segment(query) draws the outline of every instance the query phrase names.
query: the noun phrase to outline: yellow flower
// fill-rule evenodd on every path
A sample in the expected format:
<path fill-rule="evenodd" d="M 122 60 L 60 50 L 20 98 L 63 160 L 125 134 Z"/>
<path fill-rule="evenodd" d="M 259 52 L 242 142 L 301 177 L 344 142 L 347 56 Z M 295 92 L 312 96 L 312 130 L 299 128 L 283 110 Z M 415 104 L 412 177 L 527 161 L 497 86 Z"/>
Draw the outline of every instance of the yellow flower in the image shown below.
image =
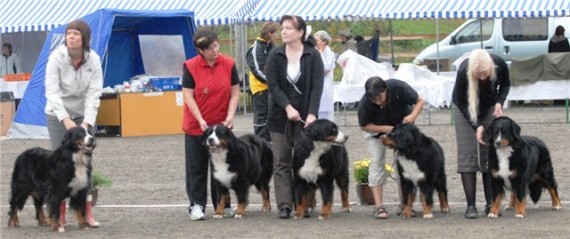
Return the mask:
<path fill-rule="evenodd" d="M 359 160 L 358 160 L 353 163 L 353 169 L 354 177 L 357 183 L 368 183 L 368 172 L 370 164 L 370 160 L 366 158 L 363 159 Z"/>
<path fill-rule="evenodd" d="M 353 175 L 357 183 L 364 184 L 368 183 L 368 175 L 370 164 L 371 163 L 370 159 L 364 158 L 365 159 L 358 160 L 353 163 Z M 396 173 L 394 169 L 391 165 L 385 163 L 384 167 L 385 171 L 390 175 L 392 175 Z"/>

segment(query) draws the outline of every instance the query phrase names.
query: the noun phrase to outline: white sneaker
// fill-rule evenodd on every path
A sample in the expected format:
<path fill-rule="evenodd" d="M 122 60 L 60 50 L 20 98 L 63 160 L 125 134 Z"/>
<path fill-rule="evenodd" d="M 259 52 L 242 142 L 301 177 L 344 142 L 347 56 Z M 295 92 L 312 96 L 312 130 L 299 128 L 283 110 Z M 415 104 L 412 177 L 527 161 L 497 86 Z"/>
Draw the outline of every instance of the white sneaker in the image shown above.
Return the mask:
<path fill-rule="evenodd" d="M 205 215 L 203 211 L 203 207 L 201 205 L 197 205 L 197 204 L 191 207 L 191 220 L 196 221 L 201 220 L 205 220 Z"/>

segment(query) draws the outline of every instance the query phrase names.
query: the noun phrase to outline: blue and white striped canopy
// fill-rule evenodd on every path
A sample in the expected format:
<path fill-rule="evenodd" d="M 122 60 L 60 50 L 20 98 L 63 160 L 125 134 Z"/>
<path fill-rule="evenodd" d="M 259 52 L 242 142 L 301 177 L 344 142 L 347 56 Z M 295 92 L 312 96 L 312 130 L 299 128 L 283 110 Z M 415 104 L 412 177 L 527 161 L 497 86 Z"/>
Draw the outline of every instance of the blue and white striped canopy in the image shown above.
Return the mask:
<path fill-rule="evenodd" d="M 570 15 L 570 0 L 402 0 L 382 1 L 383 4 L 374 4 L 380 1 L 374 0 L 363 0 L 365 6 L 376 6 L 363 8 L 365 10 L 356 14 L 365 18 L 396 19 L 417 19 L 426 18 L 430 19 L 487 18 L 523 18 L 546 17 L 557 17 Z"/>
<path fill-rule="evenodd" d="M 276 21 L 283 15 L 288 14 L 302 16 L 306 21 L 338 19 L 340 20 L 361 19 L 436 19 L 493 18 L 550 17 L 570 15 L 570 0 L 309 0 L 261 0 L 250 15 L 243 17 L 247 21 Z"/>
<path fill-rule="evenodd" d="M 252 11 L 259 0 L 0 0 L 0 29 L 2 33 L 13 32 L 38 31 L 48 31 L 58 26 L 63 25 L 74 19 L 82 17 L 99 9 L 108 8 L 126 10 L 148 10 L 152 11 L 169 10 L 187 10 L 195 12 L 196 25 L 209 25 L 232 24 L 241 20 L 243 15 Z"/>

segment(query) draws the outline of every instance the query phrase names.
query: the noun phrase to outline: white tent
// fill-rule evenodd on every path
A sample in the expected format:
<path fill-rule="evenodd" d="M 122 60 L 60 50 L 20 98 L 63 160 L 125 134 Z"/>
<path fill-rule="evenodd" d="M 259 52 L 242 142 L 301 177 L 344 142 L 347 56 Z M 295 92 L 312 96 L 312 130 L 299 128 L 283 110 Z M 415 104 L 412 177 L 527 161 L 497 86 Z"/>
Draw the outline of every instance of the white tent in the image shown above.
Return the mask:
<path fill-rule="evenodd" d="M 570 0 L 504 0 L 500 1 L 494 0 L 386 0 L 382 1 L 376 0 L 313 0 L 309 1 L 301 0 L 261 0 L 252 12 L 243 18 L 247 21 L 265 21 L 278 20 L 281 15 L 288 14 L 299 15 L 308 21 L 319 20 L 350 20 L 355 18 L 366 19 L 454 19 L 477 18 L 502 18 L 525 17 L 550 17 L 570 15 Z"/>
<path fill-rule="evenodd" d="M 0 0 L 2 6 L 0 9 L 0 28 L 2 33 L 40 31 L 48 31 L 56 27 L 66 24 L 72 20 L 88 14 L 100 9 L 106 8 L 122 10 L 149 10 L 153 11 L 166 10 L 190 10 L 195 12 L 195 25 L 213 25 L 232 24 L 238 22 L 244 14 L 252 10 L 259 0 L 144 0 Z"/>

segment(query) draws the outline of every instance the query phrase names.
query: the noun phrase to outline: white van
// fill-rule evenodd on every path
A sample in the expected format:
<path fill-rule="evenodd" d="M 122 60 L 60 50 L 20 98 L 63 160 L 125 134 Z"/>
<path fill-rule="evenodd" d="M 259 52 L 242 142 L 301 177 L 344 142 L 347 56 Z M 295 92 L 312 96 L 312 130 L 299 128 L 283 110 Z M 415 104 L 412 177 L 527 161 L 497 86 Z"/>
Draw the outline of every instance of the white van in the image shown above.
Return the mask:
<path fill-rule="evenodd" d="M 439 43 L 439 48 L 440 70 L 441 68 L 441 59 L 449 59 L 451 63 L 466 53 L 474 49 L 482 48 L 505 59 L 509 65 L 513 58 L 534 56 L 547 53 L 550 39 L 554 34 L 555 29 L 559 24 L 565 27 L 567 33 L 570 32 L 570 17 L 554 17 L 552 18 L 515 18 L 493 19 L 472 19 L 467 21 L 442 40 Z M 419 53 L 414 60 L 414 64 L 424 64 L 424 60 L 438 58 L 437 43 L 434 43 Z M 434 62 L 434 66 L 427 66 L 432 70 L 436 67 Z M 452 70 L 456 70 L 456 66 L 452 66 Z M 481 30 L 483 37 L 481 42 Z"/>

